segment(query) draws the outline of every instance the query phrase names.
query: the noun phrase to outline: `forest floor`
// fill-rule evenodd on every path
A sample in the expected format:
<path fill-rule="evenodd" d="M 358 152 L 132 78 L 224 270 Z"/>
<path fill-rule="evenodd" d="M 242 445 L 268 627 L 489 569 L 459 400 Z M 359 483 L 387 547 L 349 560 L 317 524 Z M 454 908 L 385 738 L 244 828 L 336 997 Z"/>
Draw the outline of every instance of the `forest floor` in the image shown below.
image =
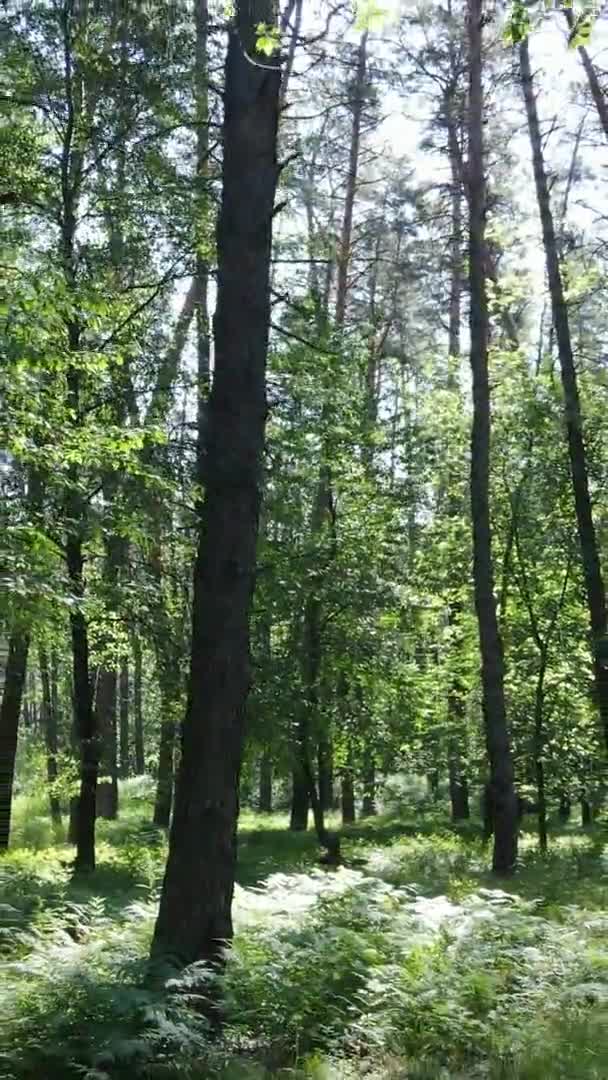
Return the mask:
<path fill-rule="evenodd" d="M 344 842 L 345 865 L 334 871 L 320 868 L 314 834 L 289 834 L 285 815 L 242 814 L 235 909 L 236 937 L 223 980 L 224 1022 L 222 1037 L 209 1038 L 200 1004 L 200 972 L 187 972 L 168 995 L 145 988 L 144 971 L 166 850 L 164 837 L 151 827 L 148 793 L 138 780 L 123 784 L 120 820 L 99 823 L 99 866 L 91 879 L 71 881 L 69 863 L 72 853 L 53 833 L 41 798 L 17 799 L 12 851 L 0 861 L 0 1080 L 110 1080 L 130 1078 L 257 1080 L 310 1077 L 319 1080 L 462 1080 L 478 1077 L 506 1080 L 602 1080 L 608 1079 L 608 835 L 605 824 L 584 831 L 571 825 L 553 836 L 548 857 L 540 858 L 532 832 L 523 833 L 519 874 L 500 888 L 487 870 L 488 859 L 475 824 L 453 830 L 439 811 L 369 819 L 347 830 Z"/>

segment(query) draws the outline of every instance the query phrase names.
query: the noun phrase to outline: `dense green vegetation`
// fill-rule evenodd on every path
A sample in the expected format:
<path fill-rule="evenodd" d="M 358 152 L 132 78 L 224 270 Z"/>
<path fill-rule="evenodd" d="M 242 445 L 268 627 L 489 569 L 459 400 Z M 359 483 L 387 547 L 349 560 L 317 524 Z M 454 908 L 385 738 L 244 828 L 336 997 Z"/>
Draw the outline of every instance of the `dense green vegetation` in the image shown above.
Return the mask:
<path fill-rule="evenodd" d="M 257 1077 L 604 1080 L 608 1074 L 608 771 L 608 610 L 605 581 L 608 539 L 607 102 L 601 58 L 608 22 L 584 1 L 574 7 L 482 0 L 344 0 L 4 0 L 0 47 L 0 1080 Z"/>
<path fill-rule="evenodd" d="M 477 822 L 459 830 L 447 827 L 447 805 L 425 806 L 414 783 L 386 815 L 349 827 L 344 840 L 344 867 L 320 870 L 313 835 L 288 833 L 285 814 L 242 813 L 235 907 L 236 939 L 222 978 L 224 1029 L 211 1043 L 196 999 L 203 992 L 192 971 L 179 980 L 179 994 L 146 989 L 143 977 L 166 850 L 162 836 L 150 830 L 150 785 L 134 779 L 121 786 L 122 820 L 100 826 L 98 867 L 94 879 L 72 879 L 68 868 L 69 848 L 49 834 L 45 806 L 32 794 L 19 797 L 14 817 L 18 845 L 3 861 L 1 1075 L 12 1078 L 141 1077 L 399 1077 L 487 1077 L 524 1080 L 601 1080 L 608 1067 L 608 960 L 607 943 L 608 871 L 605 858 L 605 828 L 557 828 L 550 858 L 537 854 L 532 824 L 525 823 L 519 877 L 502 889 L 490 876 Z"/>

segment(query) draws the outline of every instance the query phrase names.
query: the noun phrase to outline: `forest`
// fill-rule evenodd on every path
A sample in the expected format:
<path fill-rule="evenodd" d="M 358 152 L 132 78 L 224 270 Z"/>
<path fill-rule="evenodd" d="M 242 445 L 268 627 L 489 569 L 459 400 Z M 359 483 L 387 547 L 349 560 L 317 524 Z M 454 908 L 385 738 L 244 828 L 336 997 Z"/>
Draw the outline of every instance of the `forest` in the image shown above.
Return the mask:
<path fill-rule="evenodd" d="M 608 1076 L 608 257 L 608 18 L 587 0 L 219 0 L 3 0 L 0 13 L 0 1080 L 605 1080 Z"/>

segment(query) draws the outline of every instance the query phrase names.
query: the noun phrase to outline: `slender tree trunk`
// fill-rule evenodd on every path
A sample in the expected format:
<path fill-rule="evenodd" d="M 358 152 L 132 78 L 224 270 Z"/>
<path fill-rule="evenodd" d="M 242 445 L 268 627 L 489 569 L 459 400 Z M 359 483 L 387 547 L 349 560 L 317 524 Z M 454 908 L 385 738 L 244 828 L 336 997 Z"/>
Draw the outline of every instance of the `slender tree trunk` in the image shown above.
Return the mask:
<path fill-rule="evenodd" d="M 7 850 L 9 843 L 15 760 L 17 747 L 19 720 L 26 677 L 29 642 L 29 634 L 23 630 L 15 630 L 10 634 L 2 700 L 0 708 L 0 851 Z"/>
<path fill-rule="evenodd" d="M 291 831 L 306 831 L 308 825 L 309 803 L 308 787 L 305 776 L 299 764 L 294 767 L 292 774 L 292 795 L 291 804 L 290 823 L 289 827 Z"/>
<path fill-rule="evenodd" d="M 130 743 L 129 720 L 129 709 L 130 687 L 128 658 L 123 657 L 121 664 L 119 682 L 120 716 L 120 767 L 119 771 L 121 779 L 128 778 L 130 771 Z"/>
<path fill-rule="evenodd" d="M 298 740 L 299 752 L 302 756 L 302 769 L 315 790 L 309 792 L 319 840 L 328 836 L 324 822 L 324 800 L 318 796 L 310 762 L 309 742 L 312 731 L 317 727 L 318 699 L 318 685 L 322 662 L 322 637 L 321 633 L 323 576 L 328 572 L 326 568 L 314 574 L 304 609 L 303 679 L 306 714 L 303 718 Z M 351 251 L 354 207 L 356 195 L 367 62 L 367 31 L 361 36 L 357 57 L 357 66 L 352 95 L 352 121 L 347 180 L 342 224 L 337 262 L 337 277 L 335 319 L 336 329 L 341 333 L 344 326 L 348 294 L 348 275 Z M 324 441 L 322 457 L 311 519 L 311 535 L 318 543 L 325 528 L 329 528 L 331 535 L 330 557 L 335 557 L 334 511 L 330 454 Z M 323 420 L 329 422 L 328 409 L 324 405 Z"/>
<path fill-rule="evenodd" d="M 260 761 L 259 786 L 259 808 L 260 812 L 268 813 L 272 812 L 272 760 L 269 751 L 265 750 L 262 755 Z"/>
<path fill-rule="evenodd" d="M 153 818 L 153 822 L 157 827 L 169 829 L 174 790 L 174 755 L 176 728 L 176 720 L 175 713 L 180 701 L 181 695 L 169 692 L 165 689 L 162 694 L 162 717 L 160 735 L 157 783 Z"/>
<path fill-rule="evenodd" d="M 106 819 L 115 820 L 118 814 L 117 725 L 117 676 L 115 671 L 103 666 L 98 672 L 96 688 L 96 710 L 100 742 L 100 763 L 101 777 L 98 781 L 96 801 L 97 815 Z"/>
<path fill-rule="evenodd" d="M 261 467 L 266 412 L 265 375 L 270 313 L 269 279 L 273 208 L 278 172 L 276 156 L 280 70 L 267 55 L 256 59 L 257 25 L 274 25 L 271 0 L 237 0 L 235 20 L 229 32 L 224 99 L 224 149 L 222 196 L 217 238 L 218 258 L 214 380 L 207 413 L 204 474 L 205 490 L 194 579 L 192 650 L 188 703 L 182 734 L 182 751 L 166 870 L 152 946 L 152 958 L 186 964 L 200 960 L 221 963 L 226 940 L 231 940 L 239 777 L 243 750 L 245 710 L 249 681 L 249 620 L 255 568 Z"/>
<path fill-rule="evenodd" d="M 538 807 L 537 811 L 539 846 L 541 853 L 546 854 L 548 844 L 545 782 L 543 755 L 545 739 L 544 730 L 544 685 L 547 662 L 546 652 L 541 652 L 540 662 L 535 695 L 534 757 L 534 765 Z"/>
<path fill-rule="evenodd" d="M 354 794 L 354 787 L 352 769 L 348 766 L 342 772 L 340 784 L 342 808 L 342 825 L 352 825 L 355 819 Z"/>
<path fill-rule="evenodd" d="M 607 617 L 605 591 L 590 495 L 587 458 L 577 376 L 572 348 L 567 304 L 565 299 L 549 190 L 542 149 L 542 141 L 529 56 L 527 40 L 521 43 L 519 50 L 521 76 L 532 154 L 536 191 L 543 238 L 553 318 L 561 370 L 570 465 L 578 532 L 586 590 L 593 649 L 596 697 L 605 738 L 608 747 L 608 667 L 603 660 L 603 650 L 606 644 Z"/>
<path fill-rule="evenodd" d="M 80 753 L 80 784 L 76 828 L 76 849 L 75 870 L 85 872 L 95 870 L 95 836 L 96 802 L 99 756 L 99 739 L 90 678 L 88 625 L 81 607 L 73 607 L 70 612 L 71 640 L 72 644 L 75 727 Z M 66 548 L 69 575 L 76 600 L 81 604 L 84 594 L 82 541 L 76 533 L 68 537 Z"/>
<path fill-rule="evenodd" d="M 134 662 L 133 677 L 133 710 L 134 732 L 135 767 L 135 775 L 143 775 L 145 770 L 144 734 L 143 725 L 142 690 L 142 650 L 140 637 L 137 633 L 133 639 L 133 658 Z"/>
<path fill-rule="evenodd" d="M 581 823 L 584 828 L 593 824 L 592 808 L 591 803 L 585 795 L 583 795 L 580 800 L 581 812 Z"/>
<path fill-rule="evenodd" d="M 364 817 L 374 816 L 376 812 L 376 765 L 372 747 L 368 744 L 365 748 L 364 757 L 362 815 Z"/>
<path fill-rule="evenodd" d="M 450 739 L 448 754 L 448 766 L 449 788 L 451 808 L 451 816 L 453 821 L 468 820 L 470 816 L 469 797 L 469 788 L 467 778 L 463 771 L 458 740 Z"/>
<path fill-rule="evenodd" d="M 517 802 L 514 781 L 514 772 L 506 714 L 504 690 L 503 649 L 497 620 L 492 552 L 489 498 L 491 422 L 488 368 L 489 321 L 484 263 L 486 203 L 483 144 L 482 40 L 483 0 L 468 0 L 469 76 L 469 150 L 468 171 L 470 216 L 469 228 L 470 342 L 470 357 L 473 381 L 473 419 L 471 445 L 471 508 L 473 532 L 473 564 L 475 603 L 478 622 L 482 672 L 483 712 L 490 773 L 488 792 L 494 829 L 493 870 L 497 873 L 509 873 L 514 869 L 517 853 Z"/>
<path fill-rule="evenodd" d="M 54 705 L 51 687 L 51 679 L 48 658 L 46 651 L 40 647 L 39 654 L 39 662 L 42 690 L 42 706 L 41 715 L 45 739 L 47 762 L 47 776 L 49 787 L 49 799 L 51 818 L 54 825 L 60 826 L 62 821 L 60 801 L 54 789 L 58 776 L 57 756 L 58 752 L 58 718 Z"/>
<path fill-rule="evenodd" d="M 334 800 L 333 787 L 333 749 L 331 741 L 326 732 L 322 732 L 319 737 L 318 754 L 319 798 L 324 811 L 328 811 L 332 809 Z"/>
<path fill-rule="evenodd" d="M 608 105 L 594 66 L 585 47 L 580 45 L 578 51 L 585 72 L 601 126 L 606 137 L 608 140 Z M 572 31 L 574 25 L 574 14 L 572 8 L 562 8 L 569 27 Z"/>
<path fill-rule="evenodd" d="M 560 821 L 565 824 L 569 821 L 571 814 L 571 801 L 569 795 L 564 792 L 560 793 L 560 799 L 558 811 L 558 816 Z"/>

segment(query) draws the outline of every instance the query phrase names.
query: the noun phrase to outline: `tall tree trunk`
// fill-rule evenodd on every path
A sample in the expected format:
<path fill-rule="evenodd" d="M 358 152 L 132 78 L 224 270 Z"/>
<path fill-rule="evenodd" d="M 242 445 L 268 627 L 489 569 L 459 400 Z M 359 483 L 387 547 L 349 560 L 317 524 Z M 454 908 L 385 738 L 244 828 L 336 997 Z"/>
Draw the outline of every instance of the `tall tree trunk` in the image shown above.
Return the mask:
<path fill-rule="evenodd" d="M 201 960 L 220 963 L 226 941 L 231 939 L 239 781 L 243 747 L 245 710 L 249 681 L 249 617 L 254 584 L 261 467 L 266 411 L 265 376 L 270 314 L 269 279 L 273 208 L 278 172 L 276 156 L 280 70 L 268 56 L 256 56 L 257 25 L 274 25 L 271 0 L 237 0 L 235 18 L 229 32 L 224 99 L 224 149 L 222 195 L 217 237 L 218 257 L 214 379 L 207 412 L 204 472 L 205 489 L 194 578 L 192 652 L 188 702 L 182 733 L 182 752 L 166 869 L 152 945 L 152 959 L 172 959 L 181 965 Z"/>
<path fill-rule="evenodd" d="M 119 728 L 120 736 L 120 779 L 128 778 L 130 771 L 130 747 L 129 714 L 130 684 L 128 659 L 124 656 L 121 663 L 119 680 L 120 718 Z"/>
<path fill-rule="evenodd" d="M 363 782 L 362 816 L 365 817 L 373 816 L 377 813 L 376 802 L 376 764 L 371 740 L 368 740 L 364 751 Z"/>
<path fill-rule="evenodd" d="M 208 292 L 208 268 L 206 258 L 206 251 L 209 245 L 207 236 L 209 195 L 208 188 L 209 129 L 207 53 L 208 0 L 195 0 L 195 77 L 196 127 L 196 214 L 195 231 L 196 253 L 195 276 L 197 364 L 198 386 L 198 439 L 197 448 L 198 478 L 201 483 L 204 478 L 204 462 L 206 414 L 210 382 Z"/>
<path fill-rule="evenodd" d="M 95 870 L 95 840 L 96 796 L 100 747 L 90 678 L 89 655 L 89 639 L 87 622 L 83 609 L 79 606 L 71 608 L 70 619 L 73 666 L 73 683 L 75 727 L 80 753 L 80 784 L 76 828 L 76 857 L 74 866 L 76 871 L 87 872 Z M 68 537 L 66 548 L 69 576 L 73 591 L 80 605 L 84 596 L 82 539 L 77 533 Z"/>
<path fill-rule="evenodd" d="M 448 750 L 448 767 L 449 789 L 451 808 L 451 816 L 453 821 L 466 820 L 470 818 L 469 795 L 469 788 L 467 779 L 462 767 L 459 743 L 457 739 L 450 739 Z"/>
<path fill-rule="evenodd" d="M 446 93 L 444 107 L 447 127 L 451 188 L 450 283 L 448 325 L 448 351 L 446 388 L 460 404 L 459 369 L 461 354 L 462 287 L 464 272 L 462 205 L 463 199 L 460 133 L 462 116 L 456 100 L 460 82 L 460 69 L 452 38 L 453 28 L 449 27 L 449 44 L 451 87 Z M 470 818 L 468 783 L 464 770 L 466 738 L 466 691 L 456 670 L 451 677 L 447 702 L 448 724 L 448 774 L 452 821 Z M 447 477 L 447 513 L 452 527 L 463 519 L 464 503 L 458 459 L 453 457 L 448 448 Z M 456 659 L 462 649 L 460 627 L 462 616 L 462 604 L 451 600 L 448 609 L 448 622 L 452 632 L 453 648 Z M 449 581 L 455 591 L 461 588 L 469 569 L 464 569 L 460 558 L 450 560 Z M 448 9 L 451 18 L 451 4 Z"/>
<path fill-rule="evenodd" d="M 608 105 L 594 66 L 584 45 L 578 45 L 578 52 L 588 80 L 589 86 L 604 135 L 608 140 Z M 575 23 L 574 13 L 571 7 L 562 7 L 569 29 L 573 30 Z"/>
<path fill-rule="evenodd" d="M 101 777 L 98 781 L 96 801 L 97 815 L 110 820 L 117 819 L 118 809 L 117 728 L 117 672 L 104 666 L 99 669 L 97 677 L 95 709 L 97 715 L 100 744 L 100 763 Z"/>
<path fill-rule="evenodd" d="M 545 742 L 544 723 L 544 686 L 547 662 L 547 654 L 545 650 L 541 650 L 540 662 L 535 695 L 534 753 L 534 763 L 537 800 L 537 814 L 539 847 L 542 854 L 546 854 L 548 845 L 545 780 L 543 755 Z"/>
<path fill-rule="evenodd" d="M 260 761 L 259 784 L 259 812 L 268 813 L 272 812 L 272 760 L 269 751 L 265 750 L 261 756 Z"/>
<path fill-rule="evenodd" d="M 479 632 L 485 733 L 490 769 L 488 793 L 494 830 L 493 870 L 497 873 L 509 873 L 514 869 L 517 853 L 517 801 L 514 783 L 514 773 L 505 706 L 503 648 L 497 620 L 491 538 L 489 498 L 491 421 L 488 366 L 489 321 L 484 263 L 486 202 L 483 147 L 482 32 L 483 0 L 469 0 L 467 17 L 469 52 L 468 168 L 469 208 L 470 359 L 473 383 L 473 418 L 471 444 L 471 507 L 473 534 L 473 566 L 475 601 Z"/>
<path fill-rule="evenodd" d="M 291 802 L 290 823 L 289 827 L 291 831 L 306 831 L 308 825 L 309 803 L 308 787 L 306 778 L 298 762 L 292 772 L 292 793 Z"/>
<path fill-rule="evenodd" d="M 135 767 L 135 775 L 143 775 L 145 770 L 144 732 L 143 727 L 142 688 L 142 654 L 141 639 L 136 633 L 133 639 L 133 658 L 134 662 L 133 677 L 133 711 L 134 733 Z"/>
<path fill-rule="evenodd" d="M 153 819 L 153 823 L 158 827 L 168 829 L 170 822 L 174 790 L 174 759 L 176 726 L 176 711 L 179 707 L 181 700 L 180 691 L 164 684 L 161 688 L 161 702 L 162 716 L 160 734 L 158 767 L 156 792 Z"/>
<path fill-rule="evenodd" d="M 17 629 L 10 634 L 0 715 L 0 851 L 7 850 L 9 843 L 15 761 L 17 745 L 19 720 L 26 677 L 29 645 L 29 636 L 28 631 Z"/>
<path fill-rule="evenodd" d="M 314 790 L 309 792 L 319 840 L 329 835 L 325 829 L 323 802 L 317 793 L 310 761 L 309 741 L 313 731 L 320 726 L 318 720 L 319 680 L 322 662 L 322 636 L 321 632 L 323 575 L 327 573 L 326 568 L 312 576 L 312 582 L 304 607 L 303 677 L 305 709 L 298 741 L 299 752 L 302 756 L 302 768 Z M 354 208 L 356 195 L 367 65 L 367 31 L 361 37 L 357 55 L 357 64 L 352 93 L 352 121 L 346 189 L 338 255 L 335 318 L 336 330 L 341 333 L 344 327 L 348 294 L 348 275 L 351 253 Z M 330 453 L 324 439 L 321 461 L 311 520 L 311 536 L 318 542 L 327 527 L 330 532 L 330 558 L 335 558 L 335 534 Z M 326 424 L 329 419 L 328 406 L 323 407 L 323 419 Z M 329 837 L 333 848 L 334 838 Z"/>
<path fill-rule="evenodd" d="M 47 776 L 49 787 L 49 800 L 51 819 L 54 825 L 60 826 L 62 821 L 60 801 L 54 789 L 58 778 L 57 756 L 58 752 L 58 719 L 51 687 L 51 679 L 47 651 L 40 647 L 39 652 L 39 663 L 42 691 L 42 703 L 41 716 L 45 740 L 47 763 Z"/>
<path fill-rule="evenodd" d="M 605 740 L 608 747 L 608 657 L 604 657 L 607 626 L 606 597 L 589 489 L 588 466 L 577 377 L 572 348 L 567 304 L 565 299 L 549 190 L 542 149 L 542 141 L 530 62 L 527 39 L 521 43 L 519 50 L 521 78 L 531 144 L 536 192 L 542 231 L 553 318 L 561 371 L 571 475 L 592 639 L 596 694 Z"/>
<path fill-rule="evenodd" d="M 346 825 L 354 823 L 356 817 L 354 785 L 352 769 L 347 766 L 342 772 L 341 779 L 341 801 L 342 823 Z"/>
<path fill-rule="evenodd" d="M 581 813 L 581 823 L 583 827 L 589 826 L 593 823 L 592 808 L 590 800 L 583 794 L 580 799 Z"/>
<path fill-rule="evenodd" d="M 317 756 L 318 762 L 319 792 L 319 796 L 322 807 L 324 811 L 328 811 L 332 809 L 334 800 L 333 785 L 333 748 L 332 743 L 326 732 L 322 732 L 319 737 L 318 750 Z"/>

